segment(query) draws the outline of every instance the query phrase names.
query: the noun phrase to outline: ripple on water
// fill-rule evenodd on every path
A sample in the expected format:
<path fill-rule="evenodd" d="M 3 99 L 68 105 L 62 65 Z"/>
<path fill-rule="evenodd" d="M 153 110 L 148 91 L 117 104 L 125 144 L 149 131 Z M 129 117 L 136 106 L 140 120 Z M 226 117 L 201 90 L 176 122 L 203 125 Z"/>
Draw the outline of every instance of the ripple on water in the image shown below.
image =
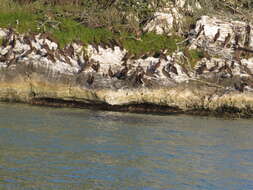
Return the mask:
<path fill-rule="evenodd" d="M 253 135 L 252 120 L 226 120 L 214 118 L 185 116 L 186 115 L 169 116 L 136 114 L 85 110 L 85 109 L 50 108 L 10 104 L 0 104 L 0 189 L 15 190 L 26 189 L 64 190 L 75 189 L 145 190 L 184 189 L 191 190 L 244 189 L 249 190 L 253 189 Z"/>

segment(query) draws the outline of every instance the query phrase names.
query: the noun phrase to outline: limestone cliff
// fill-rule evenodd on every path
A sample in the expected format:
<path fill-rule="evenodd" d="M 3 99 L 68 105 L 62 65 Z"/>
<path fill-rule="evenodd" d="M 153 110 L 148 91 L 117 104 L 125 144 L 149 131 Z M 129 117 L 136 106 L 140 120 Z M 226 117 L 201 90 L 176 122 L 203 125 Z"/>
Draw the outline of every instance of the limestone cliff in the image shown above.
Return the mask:
<path fill-rule="evenodd" d="M 109 109 L 135 111 L 149 111 L 191 113 L 201 112 L 218 114 L 227 113 L 232 113 L 239 116 L 246 116 L 251 117 L 253 113 L 253 59 L 252 55 L 253 41 L 252 26 L 242 22 L 227 20 L 222 20 L 212 17 L 204 16 L 196 23 L 196 27 L 191 30 L 184 42 L 189 43 L 190 49 L 200 49 L 203 53 L 203 58 L 195 65 L 191 64 L 186 52 L 179 50 L 170 55 L 164 50 L 151 56 L 147 55 L 136 57 L 117 45 L 112 46 L 92 45 L 85 46 L 77 42 L 70 44 L 63 49 L 46 34 L 19 34 L 10 29 L 0 29 L 0 35 L 2 42 L 0 49 L 0 100 L 5 101 L 16 101 L 37 104 L 63 105 L 70 104 L 77 106 L 91 106 Z M 154 30 L 159 33 L 163 32 L 158 27 L 157 21 L 151 20 L 146 27 L 147 32 Z M 160 18 L 168 22 L 174 22 L 168 18 L 176 14 L 169 15 L 158 13 L 156 19 Z M 170 30 L 169 26 L 163 29 Z"/>

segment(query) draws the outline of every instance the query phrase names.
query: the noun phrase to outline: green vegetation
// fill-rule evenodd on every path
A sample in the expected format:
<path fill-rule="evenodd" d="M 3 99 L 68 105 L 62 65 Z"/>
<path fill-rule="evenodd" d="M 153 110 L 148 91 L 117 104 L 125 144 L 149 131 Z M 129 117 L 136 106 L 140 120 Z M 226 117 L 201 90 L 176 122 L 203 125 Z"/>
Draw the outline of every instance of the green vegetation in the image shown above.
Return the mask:
<path fill-rule="evenodd" d="M 0 0 L 1 4 L 0 5 L 0 27 L 11 27 L 21 33 L 30 32 L 48 32 L 55 38 L 62 48 L 63 47 L 70 42 L 77 41 L 82 41 L 84 44 L 93 43 L 99 44 L 108 42 L 113 39 L 117 40 L 126 49 L 133 54 L 140 55 L 147 52 L 157 52 L 163 49 L 168 49 L 169 53 L 176 50 L 176 41 L 181 40 L 178 36 L 168 37 L 164 35 L 158 35 L 154 33 L 143 33 L 141 28 L 145 19 L 148 19 L 152 14 L 154 7 L 148 8 L 148 4 L 143 2 L 139 4 L 135 1 L 122 1 L 115 5 L 106 5 L 106 1 L 95 1 L 97 2 L 87 0 L 81 1 L 71 1 L 73 4 L 65 4 L 65 1 L 50 0 L 40 0 L 36 1 L 28 0 L 19 0 L 19 3 L 14 1 L 4 0 Z M 77 2 L 78 6 L 73 3 Z"/>
<path fill-rule="evenodd" d="M 10 27 L 21 33 L 30 32 L 46 32 L 51 33 L 54 38 L 58 41 L 61 47 L 75 40 L 81 41 L 85 44 L 90 43 L 106 43 L 112 39 L 116 39 L 124 47 L 132 53 L 139 55 L 148 52 L 156 52 L 162 49 L 168 49 L 170 53 L 176 49 L 176 42 L 181 41 L 180 37 L 176 36 L 168 37 L 164 35 L 159 35 L 152 33 L 144 33 L 142 28 L 151 17 L 152 19 L 153 14 L 159 7 L 163 7 L 166 2 L 176 2 L 173 0 L 124 0 L 120 1 L 114 0 L 0 0 L 0 27 Z M 245 11 L 252 12 L 253 4 L 251 0 L 227 0 L 223 1 L 217 0 L 205 0 L 200 2 L 202 9 L 197 9 L 192 13 L 186 12 L 182 12 L 185 16 L 185 25 L 182 27 L 184 32 L 188 32 L 190 24 L 195 23 L 197 17 L 204 12 L 207 13 L 213 10 L 226 10 L 230 12 L 233 10 L 239 12 L 243 7 Z M 197 52 L 190 52 L 190 60 L 193 63 L 201 57 Z M 187 0 L 186 3 L 192 6 L 196 5 L 196 0 Z"/>
<path fill-rule="evenodd" d="M 104 28 L 97 28 L 95 29 L 86 27 L 75 21 L 71 19 L 65 18 L 59 20 L 60 22 L 59 29 L 51 29 L 51 31 L 53 35 L 57 40 L 60 44 L 62 46 L 66 45 L 66 44 L 76 40 L 81 41 L 85 44 L 90 43 L 95 43 L 99 44 L 100 43 L 107 42 L 114 37 L 114 34 L 110 31 Z"/>
<path fill-rule="evenodd" d="M 188 57 L 191 67 L 194 68 L 197 62 L 201 60 L 203 57 L 204 59 L 204 53 L 203 51 L 199 49 L 197 49 L 187 50 L 189 49 L 185 50 L 185 52 L 184 52 L 187 57 Z"/>
<path fill-rule="evenodd" d="M 130 52 L 138 55 L 147 52 L 155 52 L 159 51 L 163 49 L 163 50 L 167 49 L 169 52 L 167 53 L 170 53 L 176 50 L 177 47 L 176 42 L 177 42 L 181 39 L 180 38 L 175 36 L 171 37 L 168 37 L 163 35 L 159 35 L 152 33 L 147 33 L 143 35 L 140 40 L 136 40 L 133 38 L 127 38 L 129 37 L 129 33 L 128 35 L 123 42 L 124 47 L 130 51 Z"/>
<path fill-rule="evenodd" d="M 1 39 L 0 37 L 0 47 L 2 45 L 3 41 L 2 37 Z"/>
<path fill-rule="evenodd" d="M 37 31 L 36 19 L 39 17 L 34 14 L 32 14 L 28 12 L 23 11 L 19 10 L 21 11 L 11 12 L 2 12 L 0 15 L 0 27 L 5 27 L 5 28 L 9 27 L 14 28 L 19 32 L 21 32 L 21 33 L 30 31 L 32 32 Z"/>

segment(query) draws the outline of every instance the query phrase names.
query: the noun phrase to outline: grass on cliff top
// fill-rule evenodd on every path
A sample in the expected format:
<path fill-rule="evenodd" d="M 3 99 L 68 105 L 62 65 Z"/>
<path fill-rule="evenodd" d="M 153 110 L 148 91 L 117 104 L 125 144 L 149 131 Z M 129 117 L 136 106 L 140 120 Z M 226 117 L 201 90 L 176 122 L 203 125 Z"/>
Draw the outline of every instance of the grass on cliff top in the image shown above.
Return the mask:
<path fill-rule="evenodd" d="M 71 19 L 67 18 L 68 19 L 60 19 L 61 24 L 59 26 L 60 29 L 52 29 L 51 31 L 53 35 L 57 40 L 60 44 L 61 47 L 75 40 L 81 41 L 85 44 L 93 43 L 97 43 L 97 44 L 105 42 L 106 43 L 112 39 L 116 39 L 122 43 L 123 47 L 129 51 L 129 52 L 134 54 L 139 55 L 146 52 L 156 52 L 162 49 L 167 49 L 169 53 L 175 51 L 177 47 L 175 43 L 181 39 L 175 36 L 170 37 L 163 35 L 158 35 L 154 33 L 146 33 L 141 36 L 138 41 L 133 34 L 129 33 L 124 33 L 116 34 L 105 28 L 90 28 L 86 27 L 75 21 Z"/>
<path fill-rule="evenodd" d="M 17 31 L 21 33 L 28 32 L 34 32 L 38 31 L 37 28 L 36 21 L 38 18 L 38 16 L 30 13 L 28 12 L 21 11 L 17 11 L 15 12 L 4 12 L 0 13 L 0 27 L 5 28 L 15 28 L 16 30 Z"/>
<path fill-rule="evenodd" d="M 98 29 L 90 28 L 86 27 L 75 21 L 69 18 L 64 18 L 59 20 L 60 24 L 58 29 L 48 29 L 58 41 L 61 47 L 63 47 L 67 44 L 73 42 L 74 40 L 78 40 L 83 42 L 85 44 L 92 43 L 96 43 L 98 44 L 103 42 L 107 42 L 108 40 L 113 38 L 114 36 L 112 32 L 104 28 L 96 28 Z"/>
<path fill-rule="evenodd" d="M 16 3 L 14 3 L 10 0 L 0 0 L 0 27 L 5 28 L 15 28 L 18 32 L 22 33 L 27 32 L 32 32 L 36 31 L 37 24 L 36 21 L 38 19 L 39 15 L 34 14 L 29 6 L 21 6 Z"/>
<path fill-rule="evenodd" d="M 204 53 L 203 51 L 199 49 L 195 49 L 189 50 L 190 49 L 185 49 L 184 52 L 184 54 L 188 57 L 189 61 L 190 64 L 193 69 L 199 60 L 200 61 L 203 57 L 204 59 Z"/>
<path fill-rule="evenodd" d="M 10 0 L 0 0 L 0 27 L 6 28 L 10 27 L 21 33 L 32 32 L 38 33 L 41 32 L 49 32 L 57 41 L 61 47 L 76 40 L 81 41 L 85 44 L 92 43 L 100 43 L 107 42 L 111 39 L 117 39 L 125 49 L 132 53 L 137 55 L 149 52 L 156 52 L 162 49 L 168 49 L 170 53 L 176 49 L 176 43 L 179 39 L 179 37 L 168 37 L 164 35 L 159 35 L 152 33 L 143 33 L 138 41 L 134 33 L 127 31 L 112 31 L 105 27 L 90 27 L 80 23 L 76 19 L 75 14 L 81 11 L 80 7 L 63 5 L 65 6 L 56 5 L 58 6 L 48 6 L 38 3 L 33 3 L 26 5 L 21 5 Z M 68 16 L 66 16 L 68 11 L 72 13 Z"/>

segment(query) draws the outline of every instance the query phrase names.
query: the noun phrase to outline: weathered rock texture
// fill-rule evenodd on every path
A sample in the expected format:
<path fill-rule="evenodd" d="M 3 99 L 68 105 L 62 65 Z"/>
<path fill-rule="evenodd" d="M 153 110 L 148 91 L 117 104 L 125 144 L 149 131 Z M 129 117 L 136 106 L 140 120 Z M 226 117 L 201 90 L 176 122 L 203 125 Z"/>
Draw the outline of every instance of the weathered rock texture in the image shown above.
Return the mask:
<path fill-rule="evenodd" d="M 0 52 L 0 100 L 5 101 L 17 101 L 38 104 L 68 104 L 98 106 L 109 109 L 136 111 L 149 111 L 172 112 L 209 112 L 221 114 L 225 112 L 251 117 L 253 113 L 253 59 L 249 51 L 244 52 L 248 56 L 242 57 L 244 50 L 238 49 L 244 47 L 248 49 L 252 48 L 252 32 L 249 33 L 247 24 L 239 22 L 235 26 L 233 22 L 206 17 L 202 17 L 198 22 L 195 29 L 188 38 L 192 48 L 201 48 L 207 55 L 194 67 L 190 66 L 186 53 L 178 51 L 169 56 L 165 51 L 153 56 L 146 56 L 135 58 L 125 50 L 117 46 L 107 48 L 103 44 L 95 46 L 89 45 L 84 48 L 82 44 L 76 43 L 69 44 L 65 49 L 59 49 L 58 44 L 51 39 L 47 34 L 29 35 L 18 34 L 11 30 L 1 29 L 0 34 L 2 41 Z M 240 38 L 238 42 L 234 38 L 239 30 Z M 229 33 L 232 37 L 224 44 L 225 40 Z M 218 38 L 214 39 L 219 30 Z"/>

